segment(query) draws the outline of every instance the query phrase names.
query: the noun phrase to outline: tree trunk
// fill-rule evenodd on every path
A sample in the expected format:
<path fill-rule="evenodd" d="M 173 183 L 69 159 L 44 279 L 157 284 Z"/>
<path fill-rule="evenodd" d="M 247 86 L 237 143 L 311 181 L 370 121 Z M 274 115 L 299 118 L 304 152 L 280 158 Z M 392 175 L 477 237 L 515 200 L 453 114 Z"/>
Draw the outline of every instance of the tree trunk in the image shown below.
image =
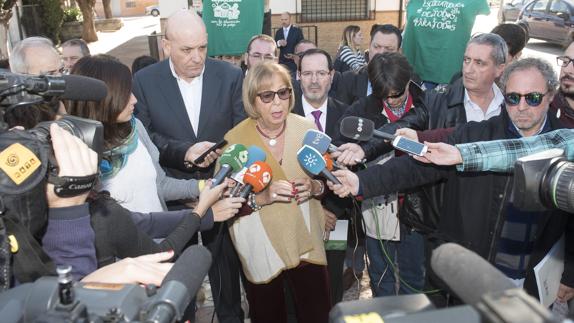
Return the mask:
<path fill-rule="evenodd" d="M 9 23 L 12 16 L 12 9 L 16 2 L 16 0 L 3 1 L 4 2 L 0 11 L 0 59 L 9 59 L 9 46 L 8 48 L 9 38 L 8 34 L 9 28 Z"/>
<path fill-rule="evenodd" d="M 8 59 L 9 58 L 8 39 L 8 24 L 6 24 L 2 23 L 1 25 L 0 23 L 0 60 Z"/>
<path fill-rule="evenodd" d="M 111 1 L 112 0 L 102 0 L 104 11 L 105 18 L 108 19 L 112 18 Z"/>
<path fill-rule="evenodd" d="M 83 29 L 82 38 L 87 42 L 93 42 L 98 40 L 98 38 L 95 27 L 94 19 L 94 15 L 93 13 L 95 4 L 95 0 L 76 0 L 77 3 L 82 13 L 83 19 Z"/>

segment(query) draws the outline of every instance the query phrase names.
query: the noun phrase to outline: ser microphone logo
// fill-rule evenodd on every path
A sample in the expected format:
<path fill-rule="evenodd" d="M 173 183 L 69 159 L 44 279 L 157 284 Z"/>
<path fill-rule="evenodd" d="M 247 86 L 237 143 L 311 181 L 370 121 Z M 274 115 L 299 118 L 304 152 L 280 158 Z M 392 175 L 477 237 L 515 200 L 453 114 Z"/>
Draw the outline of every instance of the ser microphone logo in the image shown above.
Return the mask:
<path fill-rule="evenodd" d="M 363 129 L 364 122 L 362 118 L 358 118 L 357 127 L 357 132 L 354 136 L 354 139 L 358 139 L 362 136 L 359 135 L 362 133 Z"/>

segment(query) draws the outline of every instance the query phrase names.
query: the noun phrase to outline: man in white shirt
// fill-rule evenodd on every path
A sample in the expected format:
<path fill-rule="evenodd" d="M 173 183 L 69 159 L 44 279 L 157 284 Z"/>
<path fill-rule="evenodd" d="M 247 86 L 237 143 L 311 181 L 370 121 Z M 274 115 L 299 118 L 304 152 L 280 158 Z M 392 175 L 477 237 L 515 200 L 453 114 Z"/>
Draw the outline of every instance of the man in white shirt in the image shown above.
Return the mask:
<path fill-rule="evenodd" d="M 133 92 L 137 99 L 136 115 L 147 129 L 152 140 L 160 152 L 160 162 L 166 169 L 167 173 L 176 178 L 208 178 L 213 176 L 214 162 L 218 156 L 217 152 L 210 153 L 203 163 L 194 164 L 195 159 L 217 142 L 221 141 L 228 131 L 245 118 L 241 95 L 243 78 L 241 70 L 228 63 L 213 59 L 207 57 L 208 38 L 205 25 L 200 17 L 193 11 L 181 10 L 169 17 L 166 23 L 166 36 L 163 40 L 164 51 L 169 58 L 140 70 L 134 75 Z M 202 232 L 202 242 L 213 251 L 219 250 L 209 274 L 219 322 L 243 322 L 239 284 L 239 262 L 226 230 L 223 230 L 222 243 L 220 247 L 216 247 L 217 227 L 208 232 Z"/>
<path fill-rule="evenodd" d="M 294 54 L 295 45 L 305 38 L 304 37 L 301 29 L 291 24 L 291 20 L 289 12 L 284 12 L 281 16 L 281 28 L 278 29 L 275 35 L 275 40 L 280 50 L 279 63 L 285 65 L 292 72 L 296 72 L 296 66 L 292 59 L 289 58 L 289 54 Z"/>

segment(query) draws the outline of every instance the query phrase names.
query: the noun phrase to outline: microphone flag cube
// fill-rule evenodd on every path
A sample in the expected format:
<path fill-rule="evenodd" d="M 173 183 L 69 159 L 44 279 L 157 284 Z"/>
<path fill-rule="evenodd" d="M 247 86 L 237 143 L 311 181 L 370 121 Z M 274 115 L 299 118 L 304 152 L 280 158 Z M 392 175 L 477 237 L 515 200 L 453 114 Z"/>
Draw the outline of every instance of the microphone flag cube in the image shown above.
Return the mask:
<path fill-rule="evenodd" d="M 307 145 L 302 146 L 297 153 L 297 158 L 301 166 L 308 172 L 314 175 L 318 175 L 326 168 L 326 163 L 321 153 L 316 149 Z"/>

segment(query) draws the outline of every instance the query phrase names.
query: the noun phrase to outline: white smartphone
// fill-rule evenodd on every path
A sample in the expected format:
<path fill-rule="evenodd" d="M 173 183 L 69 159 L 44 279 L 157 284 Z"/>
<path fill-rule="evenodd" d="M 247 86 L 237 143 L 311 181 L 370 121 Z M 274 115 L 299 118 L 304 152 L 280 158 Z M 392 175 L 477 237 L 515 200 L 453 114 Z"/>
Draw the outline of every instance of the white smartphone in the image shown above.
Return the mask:
<path fill-rule="evenodd" d="M 400 150 L 414 155 L 423 156 L 427 151 L 427 146 L 421 143 L 407 138 L 402 136 L 396 136 L 392 143 L 393 147 Z"/>

